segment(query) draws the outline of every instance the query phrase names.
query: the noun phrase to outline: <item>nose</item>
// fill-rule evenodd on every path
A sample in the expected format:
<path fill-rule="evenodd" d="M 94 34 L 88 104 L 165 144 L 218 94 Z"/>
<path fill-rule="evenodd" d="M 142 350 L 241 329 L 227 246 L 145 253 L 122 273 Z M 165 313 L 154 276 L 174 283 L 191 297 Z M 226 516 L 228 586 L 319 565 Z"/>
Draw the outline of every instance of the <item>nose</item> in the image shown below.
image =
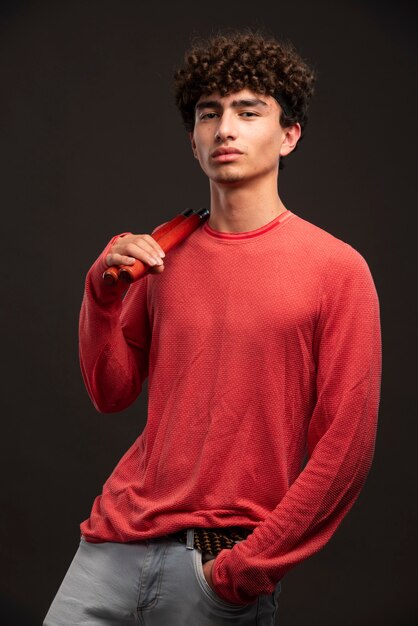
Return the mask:
<path fill-rule="evenodd" d="M 215 140 L 220 143 L 228 140 L 233 140 L 237 138 L 237 127 L 234 116 L 233 112 L 228 111 L 224 111 L 220 117 L 219 120 L 215 135 Z"/>

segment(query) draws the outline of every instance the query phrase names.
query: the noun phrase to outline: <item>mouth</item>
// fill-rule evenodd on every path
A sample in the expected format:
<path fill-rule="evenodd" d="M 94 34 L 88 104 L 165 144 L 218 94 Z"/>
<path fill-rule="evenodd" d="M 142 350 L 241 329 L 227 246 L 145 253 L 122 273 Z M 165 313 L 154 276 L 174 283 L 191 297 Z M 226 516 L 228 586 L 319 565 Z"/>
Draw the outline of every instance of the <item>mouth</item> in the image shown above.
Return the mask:
<path fill-rule="evenodd" d="M 244 154 L 236 148 L 218 148 L 211 155 L 213 160 L 217 162 L 232 162 L 240 158 Z"/>

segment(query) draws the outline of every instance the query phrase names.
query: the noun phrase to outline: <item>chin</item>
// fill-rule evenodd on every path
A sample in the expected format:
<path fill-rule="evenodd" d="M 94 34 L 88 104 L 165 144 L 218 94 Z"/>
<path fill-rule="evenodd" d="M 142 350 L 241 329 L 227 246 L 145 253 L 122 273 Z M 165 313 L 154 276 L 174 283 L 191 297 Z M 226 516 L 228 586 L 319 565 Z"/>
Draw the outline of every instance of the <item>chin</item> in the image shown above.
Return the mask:
<path fill-rule="evenodd" d="M 217 183 L 232 184 L 241 182 L 245 180 L 245 176 L 242 173 L 230 171 L 225 171 L 221 172 L 217 172 L 213 177 L 212 175 L 212 180 Z"/>

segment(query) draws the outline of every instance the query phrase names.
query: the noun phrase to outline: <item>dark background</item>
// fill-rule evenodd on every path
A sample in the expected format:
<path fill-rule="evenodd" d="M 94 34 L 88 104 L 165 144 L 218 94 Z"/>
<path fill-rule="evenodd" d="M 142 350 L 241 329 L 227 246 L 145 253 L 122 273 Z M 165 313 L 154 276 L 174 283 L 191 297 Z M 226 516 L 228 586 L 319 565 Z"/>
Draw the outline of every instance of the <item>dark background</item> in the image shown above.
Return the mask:
<path fill-rule="evenodd" d="M 117 415 L 99 415 L 85 392 L 78 365 L 77 326 L 85 273 L 112 235 L 127 230 L 146 232 L 189 206 L 208 206 L 208 183 L 192 156 L 172 95 L 172 74 L 193 34 L 208 35 L 220 27 L 261 26 L 279 38 L 289 38 L 319 74 L 306 136 L 280 176 L 280 194 L 289 209 L 353 245 L 368 261 L 380 297 L 383 340 L 383 375 L 379 430 L 373 467 L 359 500 L 325 549 L 290 572 L 283 581 L 279 626 L 410 626 L 418 624 L 417 575 L 417 499 L 416 440 L 417 435 L 416 186 L 416 14 L 413 2 L 309 2 L 219 1 L 144 5 L 137 0 L 35 1 L 0 2 L 0 150 L 2 237 L 2 329 L 1 546 L 1 625 L 10 626 L 40 624 L 79 543 L 79 523 L 88 516 L 92 502 L 114 466 L 145 425 L 146 390 L 131 408 Z"/>

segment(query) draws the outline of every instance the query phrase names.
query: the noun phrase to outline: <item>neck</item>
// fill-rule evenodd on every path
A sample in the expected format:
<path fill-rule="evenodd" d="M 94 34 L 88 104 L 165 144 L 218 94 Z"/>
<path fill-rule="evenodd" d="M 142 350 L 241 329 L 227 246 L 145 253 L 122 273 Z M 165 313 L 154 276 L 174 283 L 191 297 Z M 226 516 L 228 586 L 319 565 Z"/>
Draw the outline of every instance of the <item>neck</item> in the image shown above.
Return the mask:
<path fill-rule="evenodd" d="M 211 200 L 211 212 L 208 224 L 214 229 L 223 232 L 244 232 L 258 229 L 274 219 L 287 209 L 281 200 L 277 190 L 277 178 L 272 186 L 268 187 L 264 185 L 259 188 L 229 185 L 210 182 Z"/>

